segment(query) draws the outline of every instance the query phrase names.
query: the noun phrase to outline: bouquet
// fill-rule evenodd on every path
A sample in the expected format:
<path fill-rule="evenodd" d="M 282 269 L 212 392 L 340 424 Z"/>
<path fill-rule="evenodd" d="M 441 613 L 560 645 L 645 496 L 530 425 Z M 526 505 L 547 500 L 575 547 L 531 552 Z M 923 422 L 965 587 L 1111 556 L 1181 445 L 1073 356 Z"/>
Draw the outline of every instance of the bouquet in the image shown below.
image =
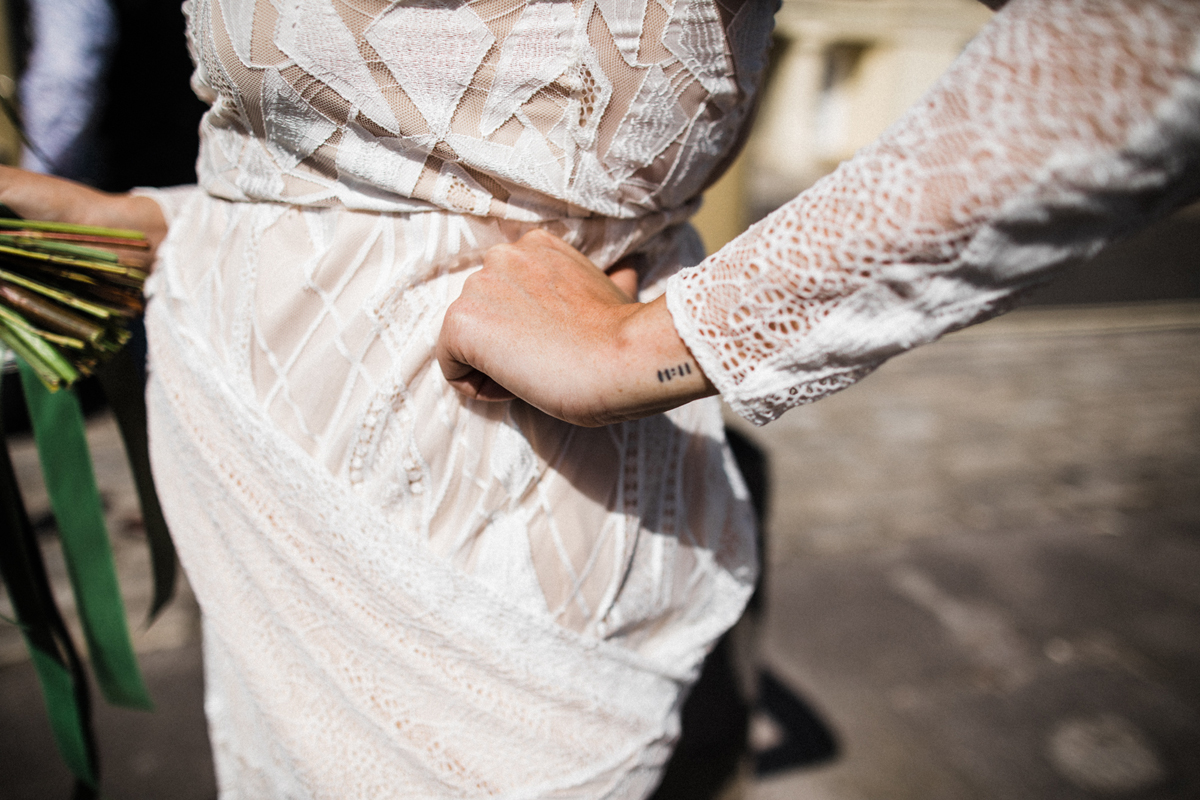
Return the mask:
<path fill-rule="evenodd" d="M 119 350 L 129 338 L 128 323 L 143 311 L 142 287 L 147 275 L 144 256 L 149 246 L 141 232 L 59 223 L 0 218 L 0 340 L 24 360 L 51 391 L 91 374 L 100 363 Z"/>
<path fill-rule="evenodd" d="M 7 218 L 7 209 L 0 205 L 0 341 L 17 355 L 20 380 L 88 654 L 85 663 L 59 612 L 0 427 L 0 574 L 40 680 L 58 750 L 76 778 L 76 798 L 97 797 L 99 776 L 86 666 L 110 704 L 146 709 L 153 707 L 133 649 L 78 401 L 73 391 L 57 391 L 94 372 L 98 377 L 123 435 L 142 506 L 154 577 L 151 620 L 171 597 L 175 577 L 175 556 L 150 476 L 145 424 L 144 379 L 140 365 L 127 353 L 118 353 L 131 335 L 129 327 L 143 309 L 142 287 L 147 276 L 148 242 L 141 232 Z"/>

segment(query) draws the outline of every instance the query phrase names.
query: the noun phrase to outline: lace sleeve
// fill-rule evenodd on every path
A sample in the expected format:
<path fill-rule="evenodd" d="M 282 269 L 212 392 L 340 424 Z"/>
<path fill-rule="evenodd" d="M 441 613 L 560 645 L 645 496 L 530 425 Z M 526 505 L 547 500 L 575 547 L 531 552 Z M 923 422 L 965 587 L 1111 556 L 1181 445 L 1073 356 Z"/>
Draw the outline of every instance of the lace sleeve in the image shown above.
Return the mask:
<path fill-rule="evenodd" d="M 1004 311 L 1015 292 L 1041 280 L 1065 260 L 1093 253 L 1114 236 L 1163 215 L 1200 193 L 1200 4 L 1186 0 L 1011 0 L 923 99 L 875 143 L 696 267 L 671 278 L 667 301 L 679 332 L 711 380 L 738 413 L 758 424 L 852 384 L 895 354 Z"/>

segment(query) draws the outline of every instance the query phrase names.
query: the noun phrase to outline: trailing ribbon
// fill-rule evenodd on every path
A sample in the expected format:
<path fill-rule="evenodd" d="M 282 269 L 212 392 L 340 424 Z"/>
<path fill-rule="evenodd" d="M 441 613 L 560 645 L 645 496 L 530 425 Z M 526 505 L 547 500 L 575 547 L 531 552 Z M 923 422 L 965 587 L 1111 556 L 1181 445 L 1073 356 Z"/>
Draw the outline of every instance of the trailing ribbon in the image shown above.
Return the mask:
<path fill-rule="evenodd" d="M 23 388 L 49 497 L 58 526 L 67 567 L 96 680 L 108 702 L 118 705 L 146 709 L 153 708 L 133 651 L 116 572 L 84 430 L 82 413 L 76 395 L 70 391 L 49 392 L 29 366 L 19 361 Z"/>
<path fill-rule="evenodd" d="M 55 603 L 35 536 L 22 500 L 3 433 L 0 428 L 0 570 L 38 676 L 56 744 L 66 764 L 78 780 L 76 797 L 91 796 L 96 785 L 96 750 L 90 722 L 90 704 L 83 666 Z"/>

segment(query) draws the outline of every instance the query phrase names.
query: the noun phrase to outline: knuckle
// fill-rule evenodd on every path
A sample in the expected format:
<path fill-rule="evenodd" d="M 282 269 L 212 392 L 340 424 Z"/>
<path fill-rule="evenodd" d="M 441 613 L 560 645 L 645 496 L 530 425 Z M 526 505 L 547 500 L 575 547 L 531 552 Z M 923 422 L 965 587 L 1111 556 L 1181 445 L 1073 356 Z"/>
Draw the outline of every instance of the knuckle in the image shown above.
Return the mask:
<path fill-rule="evenodd" d="M 484 253 L 483 264 L 484 269 L 473 274 L 469 280 L 485 273 L 503 269 L 521 260 L 522 254 L 516 243 L 501 243 L 491 247 Z M 485 280 L 482 276 L 479 280 Z"/>
<path fill-rule="evenodd" d="M 463 335 L 468 331 L 474 316 L 474 309 L 469 301 L 461 299 L 455 301 L 447 308 L 442 325 L 442 336 L 453 340 Z"/>

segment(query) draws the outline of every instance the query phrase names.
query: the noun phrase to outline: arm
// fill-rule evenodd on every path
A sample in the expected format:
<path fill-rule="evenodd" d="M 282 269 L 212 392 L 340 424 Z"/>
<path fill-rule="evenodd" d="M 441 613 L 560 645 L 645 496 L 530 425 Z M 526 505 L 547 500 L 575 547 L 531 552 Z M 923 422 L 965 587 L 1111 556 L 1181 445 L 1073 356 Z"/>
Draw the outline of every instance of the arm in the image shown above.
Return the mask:
<path fill-rule="evenodd" d="M 138 230 L 146 233 L 151 245 L 150 260 L 154 250 L 166 235 L 167 225 L 158 203 L 148 197 L 125 194 L 109 194 L 65 179 L 33 173 L 10 167 L 0 166 L 0 203 L 6 205 L 23 218 Z"/>
<path fill-rule="evenodd" d="M 736 411 L 759 423 L 851 384 L 893 355 L 1005 310 L 1014 295 L 1069 259 L 1090 254 L 1112 238 L 1163 215 L 1200 193 L 1200 5 L 1185 1 L 1013 0 L 989 24 L 925 98 L 869 148 L 701 264 L 670 279 L 666 308 L 649 304 L 637 313 L 604 309 L 595 312 L 621 326 L 640 316 L 674 347 L 679 339 Z M 604 379 L 617 381 L 604 406 L 605 419 L 640 415 L 637 404 L 623 408 L 620 388 L 640 380 L 636 375 L 604 372 Z M 520 353 L 510 351 L 487 362 L 490 376 L 506 387 L 521 374 Z M 606 345 L 563 327 L 560 338 L 580 351 L 567 360 L 599 360 Z M 536 405 L 554 414 L 551 396 L 565 385 L 539 386 Z M 663 331 L 660 317 L 669 310 L 678 334 Z M 631 372 L 646 369 L 653 360 L 625 359 Z M 484 297 L 474 296 L 472 309 L 488 305 Z M 562 314 L 563 326 L 584 313 Z"/>
<path fill-rule="evenodd" d="M 436 353 L 448 382 L 467 396 L 487 400 L 507 399 L 516 395 L 554 416 L 580 425 L 595 426 L 660 412 L 715 392 L 677 333 L 662 297 L 649 304 L 637 303 L 585 257 L 552 235 L 536 229 L 512 244 L 494 247 L 485 255 L 484 268 L 467 279 L 462 295 L 448 310 Z M 629 278 L 618 269 L 615 279 Z"/>
<path fill-rule="evenodd" d="M 1107 241 L 1169 212 L 1197 194 L 1200 182 L 1200 78 L 1197 74 L 1200 4 L 1144 0 L 1013 0 L 1001 10 L 925 97 L 874 144 L 699 266 L 675 277 L 668 289 L 668 303 L 680 333 L 720 392 L 739 413 L 758 424 L 852 384 L 896 354 L 1007 310 L 1017 292 L 1045 279 L 1063 262 L 1093 254 Z"/>

